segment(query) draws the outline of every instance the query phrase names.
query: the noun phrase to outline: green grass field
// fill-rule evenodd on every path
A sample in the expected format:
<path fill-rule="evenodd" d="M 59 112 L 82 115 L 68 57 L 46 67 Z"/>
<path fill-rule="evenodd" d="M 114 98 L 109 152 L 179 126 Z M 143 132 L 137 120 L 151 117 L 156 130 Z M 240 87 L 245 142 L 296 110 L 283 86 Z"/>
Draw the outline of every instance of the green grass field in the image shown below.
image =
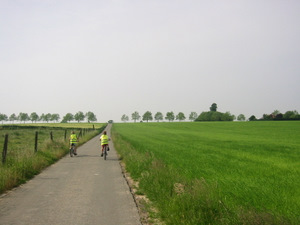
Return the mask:
<path fill-rule="evenodd" d="M 300 224 L 300 122 L 296 121 L 286 122 L 280 122 L 220 122 L 186 123 L 130 123 L 113 125 L 114 139 L 117 149 L 126 163 L 126 167 L 134 178 L 140 182 L 140 192 L 146 194 L 160 211 L 160 217 L 168 224 Z M 182 194 L 178 194 L 178 184 L 182 189 Z"/>
<path fill-rule="evenodd" d="M 8 190 L 25 182 L 37 174 L 43 169 L 56 161 L 68 153 L 70 132 L 75 131 L 79 135 L 81 130 L 82 134 L 79 138 L 79 145 L 84 143 L 99 133 L 104 129 L 105 124 L 95 124 L 95 131 L 91 124 L 75 123 L 77 124 L 32 124 L 8 126 L 0 126 L 0 145 L 3 150 L 4 144 L 4 138 L 7 133 L 8 135 L 8 146 L 6 159 L 5 163 L 2 163 L 3 155 L 0 156 L 0 193 Z M 35 132 L 38 131 L 38 139 L 37 152 L 35 152 Z M 49 138 L 52 131 L 53 141 Z M 90 127 L 90 131 L 86 129 Z"/>

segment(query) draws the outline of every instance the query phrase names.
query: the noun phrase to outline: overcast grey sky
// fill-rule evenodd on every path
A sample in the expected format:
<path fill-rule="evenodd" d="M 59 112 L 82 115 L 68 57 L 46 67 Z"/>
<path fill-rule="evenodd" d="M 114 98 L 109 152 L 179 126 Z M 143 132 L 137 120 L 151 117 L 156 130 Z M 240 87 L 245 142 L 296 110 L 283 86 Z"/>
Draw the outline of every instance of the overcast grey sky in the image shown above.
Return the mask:
<path fill-rule="evenodd" d="M 254 114 L 258 119 L 265 113 L 272 113 L 275 109 L 283 113 L 289 110 L 296 110 L 300 113 L 300 0 L 213 0 L 209 1 L 193 0 L 0 0 L 0 73 L 1 79 L 0 96 L 0 112 L 9 116 L 13 113 L 58 113 L 62 117 L 67 113 L 86 112 L 91 111 L 95 113 L 99 122 L 105 122 L 110 119 L 119 122 L 123 114 L 130 116 L 136 110 L 142 115 L 149 110 L 153 115 L 160 110 L 164 115 L 171 110 L 176 114 L 183 111 L 187 118 L 192 111 L 199 113 L 209 110 L 212 103 L 217 103 L 219 112 L 229 111 L 236 116 L 242 113 L 248 118 Z"/>

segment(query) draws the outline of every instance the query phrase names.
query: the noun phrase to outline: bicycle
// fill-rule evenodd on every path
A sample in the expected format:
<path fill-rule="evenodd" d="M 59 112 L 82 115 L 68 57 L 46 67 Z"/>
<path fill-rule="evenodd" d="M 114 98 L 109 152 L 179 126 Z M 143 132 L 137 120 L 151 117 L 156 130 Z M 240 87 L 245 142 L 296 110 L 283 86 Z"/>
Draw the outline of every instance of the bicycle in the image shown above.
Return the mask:
<path fill-rule="evenodd" d="M 103 157 L 105 161 L 107 157 L 107 149 L 108 145 L 105 145 L 103 149 Z"/>
<path fill-rule="evenodd" d="M 75 146 L 73 145 L 71 145 L 70 151 L 70 155 L 72 158 L 74 154 L 75 155 L 74 151 L 75 153 Z"/>

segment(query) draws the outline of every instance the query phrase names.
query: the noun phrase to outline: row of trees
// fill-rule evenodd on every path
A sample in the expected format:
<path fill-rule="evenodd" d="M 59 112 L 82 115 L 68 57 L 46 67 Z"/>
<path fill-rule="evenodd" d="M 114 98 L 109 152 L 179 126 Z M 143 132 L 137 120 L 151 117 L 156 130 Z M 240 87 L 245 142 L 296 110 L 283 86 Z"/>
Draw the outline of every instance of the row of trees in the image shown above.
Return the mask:
<path fill-rule="evenodd" d="M 164 120 L 164 119 L 170 121 L 170 122 L 176 120 L 180 121 L 184 121 L 186 118 L 184 113 L 183 112 L 179 112 L 176 116 L 171 110 L 171 112 L 167 112 L 165 118 L 164 116 L 161 112 L 157 112 L 153 117 L 151 112 L 149 111 L 145 112 L 142 117 L 140 115 L 136 110 L 135 112 L 131 114 L 131 118 L 134 122 L 139 121 L 142 119 L 142 121 L 146 121 L 148 122 L 153 120 L 153 119 L 157 121 L 158 122 Z M 191 112 L 189 116 L 189 120 L 194 121 L 198 116 L 199 115 L 195 112 Z M 129 119 L 128 115 L 124 114 L 123 114 L 121 118 L 121 121 L 125 122 L 129 121 Z"/>
<path fill-rule="evenodd" d="M 80 111 L 78 112 L 74 115 L 70 113 L 68 113 L 64 116 L 62 121 L 60 122 L 64 123 L 72 121 L 74 121 L 74 120 L 78 122 L 78 123 L 85 120 L 85 118 L 88 122 L 89 123 L 95 121 L 97 121 L 96 115 L 92 112 L 90 112 L 90 111 L 84 114 L 84 113 Z"/>
<path fill-rule="evenodd" d="M 232 121 L 236 119 L 236 118 L 235 116 L 230 114 L 230 112 L 223 113 L 219 112 L 217 112 L 217 104 L 213 103 L 211 107 L 209 112 L 203 112 L 199 115 L 195 112 L 191 112 L 189 115 L 189 120 L 192 121 Z M 157 112 L 154 116 L 154 119 L 151 112 L 149 111 L 145 112 L 142 117 L 136 110 L 135 112 L 131 114 L 131 118 L 134 122 L 138 121 L 142 118 L 142 121 L 152 121 L 153 119 L 157 121 L 158 122 L 164 120 L 164 119 L 170 122 L 176 120 L 180 121 L 184 121 L 186 118 L 185 114 L 183 112 L 179 112 L 176 116 L 173 111 L 167 112 L 165 118 L 164 116 L 161 112 Z M 125 114 L 123 114 L 121 118 L 121 121 L 125 122 L 129 121 L 129 117 Z M 245 120 L 245 116 L 241 113 L 237 118 L 238 120 Z"/>
<path fill-rule="evenodd" d="M 5 121 L 9 121 L 13 123 L 16 121 L 24 122 L 30 121 L 33 123 L 35 123 L 39 121 L 47 122 L 58 122 L 60 119 L 60 115 L 55 113 L 56 114 L 52 114 L 48 113 L 46 114 L 44 113 L 39 116 L 36 112 L 31 113 L 30 115 L 26 113 L 21 112 L 17 115 L 14 113 L 12 114 L 8 117 L 7 115 L 0 113 L 0 121 L 4 122 Z M 89 122 L 97 121 L 97 119 L 94 113 L 92 112 L 88 112 L 84 114 L 84 113 L 80 111 L 75 114 L 69 113 L 68 113 L 64 116 L 61 122 L 61 123 L 65 123 L 73 121 L 77 121 L 78 123 L 85 120 L 85 119 Z"/>
<path fill-rule="evenodd" d="M 262 118 L 258 119 L 253 115 L 249 118 L 249 121 L 262 120 L 295 120 L 300 120 L 300 115 L 296 110 L 292 111 L 286 111 L 284 114 L 282 113 L 278 110 L 274 110 L 274 112 L 270 114 L 263 114 Z"/>
<path fill-rule="evenodd" d="M 213 103 L 207 112 L 203 112 L 199 115 L 195 112 L 191 112 L 189 116 L 189 120 L 194 121 L 232 121 L 234 120 L 243 121 L 247 120 L 244 114 L 239 114 L 237 117 L 229 112 L 224 113 L 217 111 L 217 104 Z M 184 121 L 186 118 L 184 113 L 180 112 L 176 115 L 172 112 L 167 112 L 165 117 L 161 112 L 157 112 L 153 117 L 150 111 L 145 112 L 142 117 L 136 110 L 135 112 L 131 114 L 131 118 L 134 122 L 139 121 L 152 121 L 153 119 L 158 122 L 164 120 L 172 121 L 176 120 L 180 121 Z M 300 120 L 300 116 L 297 111 L 288 111 L 283 114 L 276 110 L 270 114 L 264 114 L 262 118 L 258 119 L 253 115 L 248 119 L 249 121 L 260 120 Z M 121 118 L 122 121 L 125 122 L 129 121 L 129 117 L 124 114 Z"/>

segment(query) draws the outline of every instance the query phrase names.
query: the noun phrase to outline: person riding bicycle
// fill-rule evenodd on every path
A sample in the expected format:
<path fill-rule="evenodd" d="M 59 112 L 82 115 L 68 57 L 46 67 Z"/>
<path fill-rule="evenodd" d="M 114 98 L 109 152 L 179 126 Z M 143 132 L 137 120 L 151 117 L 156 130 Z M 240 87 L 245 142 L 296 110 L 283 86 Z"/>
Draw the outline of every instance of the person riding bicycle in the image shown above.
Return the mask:
<path fill-rule="evenodd" d="M 107 135 L 107 133 L 108 132 L 104 131 L 102 136 L 100 137 L 101 145 L 102 148 L 101 149 L 102 153 L 101 151 L 101 157 L 103 157 L 103 155 L 104 147 L 107 146 L 107 151 L 109 151 L 108 142 L 110 139 Z"/>
<path fill-rule="evenodd" d="M 78 142 L 78 138 L 74 131 L 72 131 L 69 139 L 70 143 L 70 150 L 73 145 L 74 147 L 74 155 L 77 155 L 77 150 L 76 143 Z"/>

